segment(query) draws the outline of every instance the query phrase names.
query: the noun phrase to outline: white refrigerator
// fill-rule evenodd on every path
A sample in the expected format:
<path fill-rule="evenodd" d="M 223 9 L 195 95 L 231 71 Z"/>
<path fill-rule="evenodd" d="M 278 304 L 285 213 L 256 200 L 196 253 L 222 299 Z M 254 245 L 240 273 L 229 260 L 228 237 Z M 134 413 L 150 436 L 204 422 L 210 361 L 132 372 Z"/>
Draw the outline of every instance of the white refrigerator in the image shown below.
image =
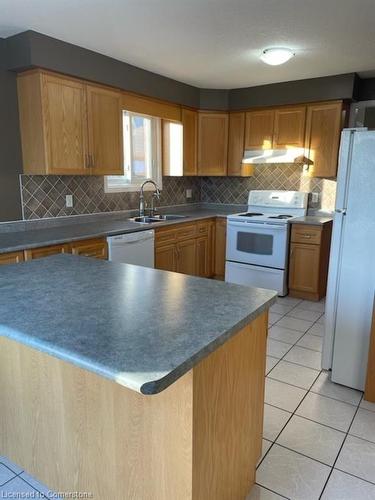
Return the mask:
<path fill-rule="evenodd" d="M 322 364 L 324 369 L 332 369 L 332 380 L 337 383 L 360 390 L 364 389 L 365 383 L 375 284 L 375 132 L 364 129 L 345 129 L 342 133 L 339 157 L 336 204 L 334 218 L 326 303 L 325 333 Z"/>

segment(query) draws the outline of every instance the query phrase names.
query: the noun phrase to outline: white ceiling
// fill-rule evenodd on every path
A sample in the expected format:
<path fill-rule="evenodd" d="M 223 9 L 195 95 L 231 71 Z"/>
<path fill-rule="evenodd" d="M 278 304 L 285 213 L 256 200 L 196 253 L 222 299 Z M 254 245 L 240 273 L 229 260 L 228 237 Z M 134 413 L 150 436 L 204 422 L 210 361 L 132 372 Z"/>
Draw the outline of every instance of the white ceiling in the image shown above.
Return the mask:
<path fill-rule="evenodd" d="M 375 70 L 375 0 L 1 0 L 0 37 L 5 37 L 30 29 L 49 35 L 184 82 L 204 88 L 235 88 L 350 72 Z M 258 59 L 262 49 L 270 46 L 286 46 L 296 50 L 296 57 L 284 65 L 277 67 L 267 66 Z"/>

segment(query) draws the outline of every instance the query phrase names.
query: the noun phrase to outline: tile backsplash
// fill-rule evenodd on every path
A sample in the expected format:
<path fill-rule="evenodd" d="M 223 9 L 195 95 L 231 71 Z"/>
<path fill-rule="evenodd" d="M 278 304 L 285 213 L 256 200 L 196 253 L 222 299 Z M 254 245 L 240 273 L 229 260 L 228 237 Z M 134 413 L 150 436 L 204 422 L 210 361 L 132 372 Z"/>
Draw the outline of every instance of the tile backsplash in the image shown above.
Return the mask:
<path fill-rule="evenodd" d="M 35 219 L 116 211 L 136 209 L 139 203 L 139 192 L 109 193 L 104 193 L 104 178 L 99 176 L 49 176 L 21 175 L 21 183 L 24 219 Z M 163 188 L 159 204 L 163 206 L 200 202 L 200 179 L 195 177 L 163 177 Z M 66 208 L 65 196 L 69 194 L 73 195 L 73 208 Z M 192 189 L 192 198 L 186 200 L 186 189 Z M 146 203 L 150 202 L 151 192 L 145 192 Z"/>
<path fill-rule="evenodd" d="M 240 204 L 246 204 L 249 190 L 256 189 L 264 189 L 287 190 L 314 192 L 319 193 L 319 202 L 315 204 L 310 203 L 310 208 L 319 209 L 330 212 L 334 209 L 336 190 L 336 181 L 331 179 L 310 178 L 303 174 L 302 167 L 294 164 L 267 164 L 263 165 L 255 166 L 255 171 L 252 177 L 245 178 L 237 177 L 203 177 L 201 181 L 201 201 L 206 202 Z"/>
<path fill-rule="evenodd" d="M 249 190 L 254 189 L 273 189 L 306 191 L 319 193 L 320 201 L 314 205 L 310 204 L 311 208 L 333 211 L 335 201 L 336 181 L 329 179 L 315 179 L 304 176 L 301 167 L 293 164 L 269 164 L 255 167 L 255 175 L 249 178 L 231 177 L 164 177 L 160 205 L 165 206 L 200 202 L 234 204 L 246 204 Z M 21 179 L 24 219 L 35 219 L 136 209 L 139 201 L 138 192 L 110 193 L 104 193 L 104 178 L 97 176 L 36 176 L 22 175 Z M 74 208 L 65 208 L 65 198 L 67 194 L 73 195 Z M 186 189 L 192 189 L 192 198 L 186 199 Z M 148 191 L 145 195 L 148 202 L 151 195 Z"/>

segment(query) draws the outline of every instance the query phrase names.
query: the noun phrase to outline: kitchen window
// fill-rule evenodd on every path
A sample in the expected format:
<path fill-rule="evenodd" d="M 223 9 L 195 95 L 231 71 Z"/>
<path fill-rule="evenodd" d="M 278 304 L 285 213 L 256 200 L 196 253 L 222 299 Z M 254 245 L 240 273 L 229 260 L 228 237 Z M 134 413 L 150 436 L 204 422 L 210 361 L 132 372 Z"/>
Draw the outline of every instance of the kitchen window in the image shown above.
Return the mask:
<path fill-rule="evenodd" d="M 161 120 L 155 117 L 126 111 L 123 111 L 123 138 L 124 160 L 124 175 L 120 176 L 105 176 L 105 192 L 114 192 L 137 191 L 145 179 L 153 179 L 161 189 L 162 178 L 161 165 Z"/>

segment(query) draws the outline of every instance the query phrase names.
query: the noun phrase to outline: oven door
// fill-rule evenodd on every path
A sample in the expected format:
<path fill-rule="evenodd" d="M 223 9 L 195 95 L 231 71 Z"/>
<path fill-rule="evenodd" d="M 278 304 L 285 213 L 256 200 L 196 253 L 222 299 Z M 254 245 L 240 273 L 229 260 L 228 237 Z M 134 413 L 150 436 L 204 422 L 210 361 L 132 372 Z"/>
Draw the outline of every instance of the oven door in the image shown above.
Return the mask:
<path fill-rule="evenodd" d="M 286 269 L 288 241 L 288 224 L 277 225 L 257 223 L 240 222 L 228 221 L 227 242 L 227 250 L 226 259 L 230 261 L 274 268 L 279 269 Z"/>

